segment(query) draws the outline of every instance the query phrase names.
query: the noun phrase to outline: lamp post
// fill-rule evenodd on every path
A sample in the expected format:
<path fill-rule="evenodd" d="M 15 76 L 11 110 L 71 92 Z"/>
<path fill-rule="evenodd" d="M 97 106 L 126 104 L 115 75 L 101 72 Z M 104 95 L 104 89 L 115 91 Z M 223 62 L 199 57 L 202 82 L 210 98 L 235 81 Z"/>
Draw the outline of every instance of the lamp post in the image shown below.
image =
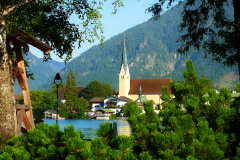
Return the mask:
<path fill-rule="evenodd" d="M 62 82 L 62 80 L 59 73 L 57 73 L 54 79 L 54 83 L 56 84 L 57 88 L 57 100 L 58 98 L 58 90 L 59 86 Z M 56 123 L 58 123 L 58 101 L 57 103 L 57 112 L 56 119 Z"/>

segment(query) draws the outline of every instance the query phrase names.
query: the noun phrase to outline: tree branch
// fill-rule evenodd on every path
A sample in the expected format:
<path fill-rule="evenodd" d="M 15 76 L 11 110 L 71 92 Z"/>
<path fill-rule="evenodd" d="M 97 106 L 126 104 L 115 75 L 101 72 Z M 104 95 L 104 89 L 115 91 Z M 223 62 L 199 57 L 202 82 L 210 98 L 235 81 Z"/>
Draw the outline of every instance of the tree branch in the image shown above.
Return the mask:
<path fill-rule="evenodd" d="M 1 20 L 3 20 L 5 16 L 15 9 L 16 9 L 32 1 L 33 0 L 25 0 L 20 3 L 16 4 L 12 6 L 6 7 L 8 8 L 4 10 L 2 15 Z"/>

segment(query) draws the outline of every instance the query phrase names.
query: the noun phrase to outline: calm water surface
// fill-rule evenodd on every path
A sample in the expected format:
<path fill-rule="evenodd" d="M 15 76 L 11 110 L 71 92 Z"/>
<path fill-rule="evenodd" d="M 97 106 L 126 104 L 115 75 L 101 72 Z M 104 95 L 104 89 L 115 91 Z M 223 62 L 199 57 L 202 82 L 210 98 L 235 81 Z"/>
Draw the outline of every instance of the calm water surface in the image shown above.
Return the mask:
<path fill-rule="evenodd" d="M 69 125 L 73 125 L 76 131 L 82 130 L 80 131 L 82 131 L 84 135 L 84 139 L 91 139 L 95 137 L 97 137 L 96 134 L 97 131 L 100 127 L 100 123 L 108 121 L 109 122 L 111 121 L 112 125 L 115 121 L 117 123 L 118 133 L 118 135 L 128 135 L 128 137 L 131 133 L 130 127 L 127 121 L 121 120 L 100 120 L 90 119 L 86 119 L 80 120 L 82 119 L 74 120 L 59 119 L 58 122 L 61 130 L 64 130 L 64 126 Z M 54 124 L 56 123 L 56 119 L 43 119 L 45 124 Z"/>

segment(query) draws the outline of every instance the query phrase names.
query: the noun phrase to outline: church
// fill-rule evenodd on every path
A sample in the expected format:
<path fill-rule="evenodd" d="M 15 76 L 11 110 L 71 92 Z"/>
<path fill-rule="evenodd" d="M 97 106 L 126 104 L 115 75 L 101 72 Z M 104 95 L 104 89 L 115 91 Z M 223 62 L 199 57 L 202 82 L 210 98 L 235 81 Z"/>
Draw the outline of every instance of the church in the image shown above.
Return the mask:
<path fill-rule="evenodd" d="M 147 100 L 152 100 L 157 104 L 161 104 L 162 102 L 161 98 L 160 97 L 162 94 L 162 86 L 166 86 L 168 87 L 168 91 L 171 91 L 170 88 L 169 82 L 171 81 L 171 78 L 161 79 L 131 79 L 130 76 L 130 71 L 128 65 L 126 48 L 125 39 L 125 34 L 124 36 L 123 47 L 122 58 L 121 67 L 119 75 L 119 95 L 127 97 L 133 100 L 137 100 L 138 99 L 140 94 L 139 94 L 140 92 L 142 96 L 145 96 Z"/>

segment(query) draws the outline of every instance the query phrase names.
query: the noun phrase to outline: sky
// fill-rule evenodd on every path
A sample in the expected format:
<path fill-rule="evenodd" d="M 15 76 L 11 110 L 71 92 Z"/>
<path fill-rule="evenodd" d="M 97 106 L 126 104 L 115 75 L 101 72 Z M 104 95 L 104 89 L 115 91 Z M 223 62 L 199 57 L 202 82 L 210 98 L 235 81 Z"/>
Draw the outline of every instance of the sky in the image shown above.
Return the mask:
<path fill-rule="evenodd" d="M 123 0 L 124 6 L 124 7 L 119 8 L 117 13 L 114 15 L 110 14 L 112 13 L 114 9 L 111 3 L 114 0 L 109 0 L 104 4 L 103 9 L 101 12 L 103 16 L 101 20 L 102 24 L 103 24 L 104 30 L 103 36 L 105 37 L 105 41 L 116 35 L 120 33 L 122 33 L 126 30 L 137 25 L 147 21 L 148 20 L 152 17 L 152 14 L 146 12 L 146 9 L 158 1 L 156 0 L 139 0 L 141 1 L 135 0 Z M 78 50 L 78 44 L 76 44 L 75 48 L 73 51 L 72 58 L 78 57 L 78 56 L 91 47 L 100 43 L 97 39 L 94 43 L 90 43 L 86 42 L 81 44 L 83 45 Z M 30 47 L 30 51 L 39 58 L 43 58 L 43 53 L 39 50 L 31 46 Z M 58 58 L 55 53 L 52 51 L 50 51 L 52 59 L 63 63 L 63 59 Z M 80 24 L 80 20 L 79 22 L 78 18 L 73 16 L 70 20 Z"/>

